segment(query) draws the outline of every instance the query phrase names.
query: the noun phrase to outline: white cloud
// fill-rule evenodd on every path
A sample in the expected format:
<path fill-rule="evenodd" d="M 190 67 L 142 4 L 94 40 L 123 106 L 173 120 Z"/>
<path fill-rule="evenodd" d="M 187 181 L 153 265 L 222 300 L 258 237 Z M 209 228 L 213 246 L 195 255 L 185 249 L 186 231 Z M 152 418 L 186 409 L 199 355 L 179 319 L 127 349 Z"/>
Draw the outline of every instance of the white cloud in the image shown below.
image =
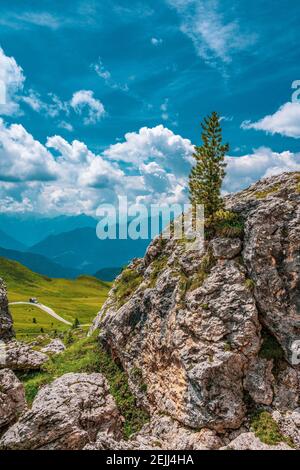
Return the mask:
<path fill-rule="evenodd" d="M 99 58 L 97 63 L 91 64 L 91 67 L 101 79 L 103 79 L 106 85 L 111 88 L 116 90 L 120 90 L 126 92 L 130 91 L 127 83 L 123 84 L 118 83 L 114 80 L 110 71 L 105 68 L 105 67 L 101 59 L 102 58 Z"/>
<path fill-rule="evenodd" d="M 277 133 L 287 137 L 300 138 L 300 104 L 296 102 L 288 102 L 283 105 L 272 115 L 268 115 L 258 121 L 253 123 L 250 121 L 244 121 L 241 126 L 244 129 L 250 129 L 261 130 L 273 134 Z"/>
<path fill-rule="evenodd" d="M 181 137 L 162 125 L 152 128 L 142 127 L 138 133 L 134 132 L 125 134 L 125 142 L 114 144 L 104 151 L 103 155 L 112 160 L 121 161 L 137 165 L 147 162 L 154 161 L 156 162 L 177 176 L 184 175 L 188 168 L 193 148 L 190 140 Z"/>
<path fill-rule="evenodd" d="M 26 181 L 44 181 L 51 180 L 56 178 L 56 165 L 52 157 L 42 144 L 37 141 L 26 131 L 22 125 L 14 124 L 8 127 L 4 124 L 3 120 L 0 120 L 0 180 L 9 182 Z"/>
<path fill-rule="evenodd" d="M 73 128 L 72 124 L 65 121 L 61 121 L 58 123 L 58 127 L 62 129 L 66 130 L 70 132 L 73 132 L 74 128 Z"/>
<path fill-rule="evenodd" d="M 295 171 L 300 171 L 300 153 L 294 153 L 286 151 L 280 153 L 274 152 L 269 148 L 261 147 L 252 153 L 238 157 L 226 157 L 227 166 L 226 171 L 227 174 L 225 178 L 223 187 L 225 192 L 234 192 L 247 187 L 251 184 L 262 178 L 286 172 Z"/>
<path fill-rule="evenodd" d="M 36 112 L 41 113 L 44 115 L 54 118 L 58 116 L 62 113 L 69 114 L 69 108 L 70 106 L 68 102 L 63 102 L 58 96 L 53 93 L 48 93 L 49 102 L 44 102 L 39 93 L 30 88 L 26 95 L 21 97 L 21 101 L 27 104 L 30 108 Z"/>
<path fill-rule="evenodd" d="M 16 19 L 22 22 L 27 23 L 38 26 L 42 26 L 47 27 L 51 29 L 57 29 L 61 26 L 62 20 L 52 14 L 48 12 L 23 12 L 25 13 L 15 15 L 15 19 Z"/>
<path fill-rule="evenodd" d="M 25 79 L 22 68 L 18 65 L 14 57 L 10 57 L 6 56 L 2 48 L 0 48 L 0 85 L 1 91 L 0 114 L 5 115 L 14 115 L 19 113 L 19 105 L 17 101 L 17 93 L 23 88 L 23 84 Z"/>
<path fill-rule="evenodd" d="M 94 94 L 93 91 L 87 90 L 81 90 L 74 93 L 70 103 L 71 106 L 77 114 L 83 114 L 85 109 L 87 112 L 87 116 L 83 118 L 85 125 L 94 124 L 102 118 L 105 114 L 105 110 L 103 104 L 98 99 L 94 98 Z"/>
<path fill-rule="evenodd" d="M 197 54 L 208 62 L 214 64 L 216 59 L 218 59 L 225 63 L 231 62 L 233 54 L 250 46 L 255 42 L 255 36 L 242 31 L 237 20 L 226 21 L 221 11 L 221 3 L 217 0 L 166 0 L 170 5 L 175 8 L 179 15 L 181 21 L 180 28 L 183 33 L 192 40 Z"/>
<path fill-rule="evenodd" d="M 151 44 L 155 46 L 158 46 L 162 44 L 163 42 L 164 41 L 160 38 L 158 38 L 152 37 L 151 40 Z"/>
<path fill-rule="evenodd" d="M 191 142 L 161 125 L 153 128 L 142 127 L 138 132 L 127 133 L 123 141 L 112 145 L 99 155 L 91 151 L 85 143 L 75 140 L 70 142 L 58 135 L 49 137 L 45 145 L 39 142 L 20 125 L 14 124 L 8 127 L 0 120 L 0 210 L 25 211 L 33 211 L 48 214 L 60 214 L 95 213 L 100 203 L 113 203 L 119 195 L 127 195 L 130 202 L 142 202 L 146 204 L 160 202 L 172 203 L 177 202 L 187 202 L 188 174 L 194 161 L 192 155 L 194 147 Z M 238 157 L 226 157 L 227 173 L 223 188 L 224 192 L 238 191 L 261 178 L 286 171 L 300 171 L 300 153 L 283 152 L 277 153 L 267 148 L 259 148 L 252 153 Z"/>

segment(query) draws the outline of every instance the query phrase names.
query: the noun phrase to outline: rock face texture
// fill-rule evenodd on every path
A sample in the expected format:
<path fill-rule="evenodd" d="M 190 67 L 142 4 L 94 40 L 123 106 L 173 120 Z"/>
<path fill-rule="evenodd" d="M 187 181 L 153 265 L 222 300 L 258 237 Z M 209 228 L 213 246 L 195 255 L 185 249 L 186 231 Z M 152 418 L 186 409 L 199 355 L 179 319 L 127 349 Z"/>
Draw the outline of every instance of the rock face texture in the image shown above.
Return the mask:
<path fill-rule="evenodd" d="M 163 412 L 182 425 L 197 429 L 208 429 L 221 435 L 237 430 L 247 423 L 249 403 L 282 413 L 291 412 L 299 406 L 299 370 L 300 356 L 295 355 L 295 345 L 300 337 L 300 173 L 291 173 L 266 179 L 235 195 L 226 197 L 226 208 L 243 223 L 243 230 L 224 224 L 226 229 L 207 240 L 202 252 L 190 250 L 189 241 L 167 240 L 157 237 L 150 245 L 144 258 L 133 262 L 117 279 L 108 299 L 94 322 L 91 331 L 100 329 L 99 337 L 102 344 L 123 366 L 129 377 L 129 384 L 139 403 L 153 415 Z M 272 348 L 266 346 L 265 337 L 272 339 Z"/>
<path fill-rule="evenodd" d="M 292 450 L 292 448 L 286 444 L 282 443 L 275 445 L 268 445 L 263 443 L 256 437 L 254 433 L 249 432 L 247 433 L 242 433 L 227 446 L 220 449 L 223 450 L 279 450 Z"/>
<path fill-rule="evenodd" d="M 16 421 L 20 414 L 25 411 L 27 407 L 25 397 L 24 389 L 22 384 L 10 369 L 4 369 L 0 371 L 0 432 L 9 425 Z"/>
<path fill-rule="evenodd" d="M 95 443 L 87 445 L 83 450 L 107 450 L 111 449 L 118 450 L 183 450 L 187 449 L 192 450 L 206 450 L 217 449 L 222 446 L 222 441 L 214 431 L 205 428 L 198 432 L 183 427 L 171 418 L 166 416 L 153 415 L 148 425 L 147 424 L 129 440 L 117 440 L 103 432 L 98 433 Z"/>
<path fill-rule="evenodd" d="M 34 400 L 31 410 L 21 416 L 20 420 L 3 435 L 0 441 L 0 449 L 36 449 L 51 450 L 55 449 L 68 450 L 74 450 L 81 449 L 87 444 L 94 441 L 98 432 L 103 432 L 109 437 L 118 437 L 118 433 L 121 426 L 121 418 L 115 403 L 109 392 L 108 384 L 101 374 L 77 374 L 69 373 L 56 380 L 51 384 L 42 388 Z"/>
<path fill-rule="evenodd" d="M 0 341 L 7 341 L 11 340 L 14 336 L 13 325 L 13 321 L 11 316 L 9 312 L 8 305 L 7 292 L 6 287 L 2 279 L 0 277 Z"/>
<path fill-rule="evenodd" d="M 8 368 L 17 371 L 35 370 L 40 369 L 43 364 L 49 360 L 49 357 L 45 354 L 35 350 L 25 343 L 23 343 L 16 341 L 11 341 L 7 343 L 6 342 L 2 350 L 2 361 L 0 361 L 0 368 Z"/>

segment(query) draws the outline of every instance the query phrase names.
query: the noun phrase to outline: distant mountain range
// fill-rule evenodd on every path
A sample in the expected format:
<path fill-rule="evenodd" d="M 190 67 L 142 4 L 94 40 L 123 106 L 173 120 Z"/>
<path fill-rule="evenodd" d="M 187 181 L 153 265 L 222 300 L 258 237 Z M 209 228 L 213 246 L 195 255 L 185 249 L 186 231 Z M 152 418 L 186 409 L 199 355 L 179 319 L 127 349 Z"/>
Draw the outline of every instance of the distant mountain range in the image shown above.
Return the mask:
<path fill-rule="evenodd" d="M 110 281 L 108 282 L 112 281 L 121 273 L 122 269 L 121 267 L 119 268 L 105 268 L 101 269 L 95 273 L 95 277 L 101 280 Z"/>
<path fill-rule="evenodd" d="M 145 240 L 140 239 L 136 240 L 127 239 L 123 240 L 118 239 L 114 240 L 109 239 L 101 240 L 96 236 L 96 232 L 94 228 L 87 227 L 81 228 L 68 232 L 50 236 L 30 248 L 30 252 L 46 256 L 54 262 L 67 267 L 75 269 L 87 274 L 94 274 L 101 269 L 109 267 L 118 268 L 127 264 L 132 258 L 143 256 L 149 243 L 149 239 Z"/>
<path fill-rule="evenodd" d="M 14 250 L 8 250 L 0 247 L 0 256 L 10 260 L 16 261 L 24 265 L 31 270 L 42 275 L 55 278 L 63 278 L 72 279 L 77 277 L 81 274 L 79 270 L 62 266 L 52 261 L 44 256 L 32 253 L 16 251 Z M 1 271 L 0 276 L 1 278 Z"/>
<path fill-rule="evenodd" d="M 97 224 L 97 220 L 89 216 L 84 215 L 74 216 L 61 216 L 50 218 L 48 218 L 38 214 L 8 214 L 0 214 L 0 229 L 4 231 L 9 236 L 16 240 L 27 247 L 34 245 L 50 235 L 54 235 L 84 227 L 91 227 L 95 228 Z"/>
<path fill-rule="evenodd" d="M 24 244 L 18 241 L 0 229 L 0 247 L 2 247 L 6 249 L 22 251 L 25 251 L 27 248 Z"/>
<path fill-rule="evenodd" d="M 33 271 L 54 278 L 75 278 L 81 274 L 95 275 L 99 279 L 111 281 L 119 274 L 123 266 L 136 257 L 142 257 L 151 239 L 126 240 L 112 239 L 100 240 L 96 234 L 97 221 L 91 217 L 84 215 L 68 217 L 64 216 L 53 218 L 46 218 L 35 215 L 16 215 L 0 214 L 0 256 L 20 262 Z"/>

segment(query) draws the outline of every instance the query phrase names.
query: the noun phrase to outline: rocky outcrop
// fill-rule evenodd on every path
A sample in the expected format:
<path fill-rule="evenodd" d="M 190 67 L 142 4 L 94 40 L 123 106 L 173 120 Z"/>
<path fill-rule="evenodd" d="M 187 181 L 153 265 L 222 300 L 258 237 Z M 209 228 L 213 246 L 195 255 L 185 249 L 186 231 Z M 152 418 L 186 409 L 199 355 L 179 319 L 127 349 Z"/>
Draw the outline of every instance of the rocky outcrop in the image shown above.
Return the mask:
<path fill-rule="evenodd" d="M 154 415 L 149 423 L 147 424 L 129 440 L 117 440 L 103 432 L 98 433 L 95 443 L 86 446 L 85 450 L 157 450 L 206 450 L 217 449 L 222 446 L 222 441 L 214 431 L 205 428 L 198 432 L 185 428 L 168 416 Z"/>
<path fill-rule="evenodd" d="M 128 375 L 130 386 L 140 405 L 146 408 L 151 414 L 164 413 L 184 427 L 198 429 L 209 429 L 221 436 L 237 430 L 237 437 L 249 429 L 248 408 L 261 406 L 281 413 L 292 412 L 299 404 L 299 364 L 295 363 L 294 344 L 300 337 L 300 193 L 299 189 L 300 173 L 279 175 L 257 183 L 241 193 L 226 197 L 226 208 L 236 219 L 232 225 L 225 220 L 219 233 L 207 240 L 202 251 L 191 251 L 189 241 L 157 238 L 150 245 L 144 258 L 133 262 L 117 279 L 108 299 L 96 319 L 91 330 L 99 329 L 100 343 L 121 363 Z M 258 445 L 247 432 L 234 446 L 254 447 Z M 264 338 L 266 334 L 273 338 L 272 346 L 265 346 Z"/>
<path fill-rule="evenodd" d="M 47 355 L 41 352 L 35 350 L 31 347 L 28 344 L 16 341 L 12 341 L 5 343 L 2 352 L 3 359 L 0 363 L 0 368 L 8 368 L 17 371 L 35 370 L 40 369 L 42 365 L 46 363 L 50 359 Z"/>
<path fill-rule="evenodd" d="M 284 443 L 280 443 L 276 445 L 269 445 L 264 443 L 258 438 L 257 438 L 253 432 L 249 432 L 241 434 L 228 445 L 220 449 L 223 450 L 252 450 L 256 451 L 263 450 L 293 450 L 291 447 Z"/>
<path fill-rule="evenodd" d="M 24 388 L 21 382 L 17 378 L 11 370 L 7 369 L 2 369 L 0 372 L 0 433 L 5 428 L 14 423 L 21 414 L 21 413 L 25 411 L 27 407 L 25 397 Z"/>
<path fill-rule="evenodd" d="M 121 418 L 113 398 L 109 393 L 109 387 L 107 382 L 101 374 L 82 374 L 68 373 L 40 390 L 33 403 L 31 410 L 21 416 L 20 420 L 3 435 L 0 441 L 0 449 L 35 449 L 52 450 L 56 449 L 67 450 L 81 449 L 87 444 L 95 441 L 97 433 L 102 432 L 109 436 L 117 438 L 121 427 Z"/>
<path fill-rule="evenodd" d="M 14 336 L 13 325 L 13 321 L 9 311 L 8 304 L 7 294 L 7 290 L 5 285 L 2 279 L 0 277 L 0 341 L 7 341 L 11 340 Z"/>
<path fill-rule="evenodd" d="M 44 353 L 51 355 L 56 355 L 61 353 L 65 351 L 66 348 L 64 344 L 60 339 L 57 338 L 51 341 L 51 342 L 41 349 L 41 352 Z"/>

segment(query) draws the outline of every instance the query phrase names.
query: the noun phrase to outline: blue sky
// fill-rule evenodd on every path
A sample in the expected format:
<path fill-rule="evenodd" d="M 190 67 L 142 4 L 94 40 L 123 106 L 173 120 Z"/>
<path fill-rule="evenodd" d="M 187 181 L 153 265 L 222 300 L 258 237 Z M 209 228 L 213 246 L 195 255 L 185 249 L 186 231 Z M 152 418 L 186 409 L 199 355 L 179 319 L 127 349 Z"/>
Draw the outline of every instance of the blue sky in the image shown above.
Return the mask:
<path fill-rule="evenodd" d="M 182 201 L 187 198 L 186 179 L 191 163 L 192 144 L 200 144 L 200 120 L 215 109 L 223 118 L 224 139 L 230 143 L 227 177 L 223 191 L 237 190 L 261 177 L 284 171 L 299 169 L 300 104 L 291 102 L 292 82 L 300 78 L 299 28 L 300 6 L 299 1 L 257 0 L 252 2 L 232 0 L 93 1 L 89 0 L 33 1 L 22 0 L 11 2 L 3 0 L 0 7 L 0 78 L 5 84 L 7 104 L 0 105 L 0 211 L 31 211 L 47 213 L 94 213 L 100 202 L 112 202 L 118 194 L 127 194 L 132 201 Z"/>

